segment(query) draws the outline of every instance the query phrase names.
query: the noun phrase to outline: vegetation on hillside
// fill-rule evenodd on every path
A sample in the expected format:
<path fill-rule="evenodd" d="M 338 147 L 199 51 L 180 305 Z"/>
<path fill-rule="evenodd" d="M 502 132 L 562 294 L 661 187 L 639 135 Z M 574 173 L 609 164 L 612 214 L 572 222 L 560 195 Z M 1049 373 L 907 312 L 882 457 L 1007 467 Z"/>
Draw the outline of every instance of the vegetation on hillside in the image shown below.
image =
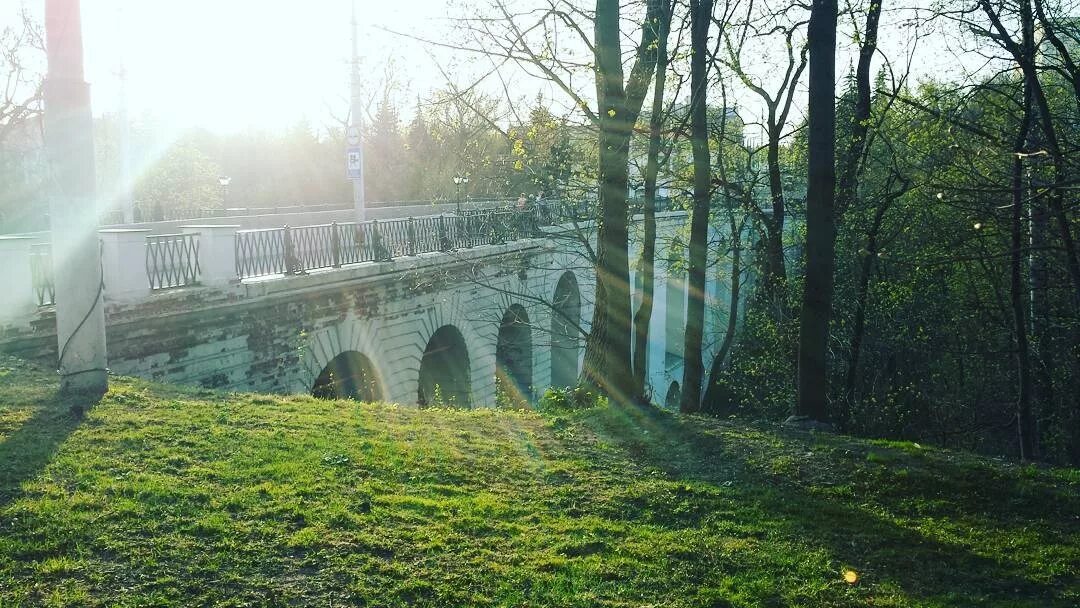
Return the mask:
<path fill-rule="evenodd" d="M 56 395 L 56 383 L 49 374 L 14 359 L 0 359 L 0 606 L 299 605 L 822 606 L 1073 606 L 1080 602 L 1080 474 L 1074 469 L 1025 466 L 907 443 L 873 442 L 784 430 L 776 425 L 694 417 L 605 405 L 576 410 L 441 410 L 175 388 L 115 377 L 110 392 L 79 419 Z"/>

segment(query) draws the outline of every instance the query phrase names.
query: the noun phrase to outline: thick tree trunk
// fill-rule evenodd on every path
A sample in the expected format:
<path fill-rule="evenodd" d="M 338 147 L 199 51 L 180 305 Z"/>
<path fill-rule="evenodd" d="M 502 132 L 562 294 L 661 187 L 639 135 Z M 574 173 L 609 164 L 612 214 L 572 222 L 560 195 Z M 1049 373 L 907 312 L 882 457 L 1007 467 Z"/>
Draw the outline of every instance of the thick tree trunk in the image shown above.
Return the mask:
<path fill-rule="evenodd" d="M 1024 299 L 1026 291 L 1022 273 L 1024 237 L 1023 217 L 1024 213 L 1024 154 L 1028 143 L 1034 101 L 1041 96 L 1037 75 L 1033 70 L 1024 70 L 1024 113 L 1020 130 L 1014 142 L 1012 177 L 1012 197 L 1010 243 L 1010 303 L 1012 311 L 1016 344 L 1017 371 L 1018 375 L 1017 418 L 1021 459 L 1035 459 L 1038 443 L 1032 406 L 1034 385 L 1030 345 Z M 1025 0 L 1021 6 L 1021 48 L 1022 63 L 1033 65 L 1035 60 L 1034 17 L 1029 3 Z M 1056 138 L 1052 130 L 1049 111 L 1043 98 L 1039 106 L 1044 122 L 1043 133 L 1054 142 L 1051 149 L 1057 149 Z M 1057 183 L 1052 197 L 1061 193 Z"/>
<path fill-rule="evenodd" d="M 839 216 L 858 200 L 860 167 L 868 135 L 871 110 L 870 68 L 872 59 L 876 51 L 877 35 L 882 3 L 878 0 L 868 6 L 864 33 L 856 73 L 856 102 L 852 119 L 852 138 L 842 157 L 836 205 Z M 867 254 L 862 261 L 857 282 L 856 308 L 842 409 L 838 421 L 841 427 L 847 430 L 854 404 L 859 360 L 865 327 L 865 314 L 868 291 L 869 277 L 876 255 L 878 234 L 886 211 L 889 205 L 888 201 L 882 201 L 875 212 L 867 239 Z"/>
<path fill-rule="evenodd" d="M 809 164 L 806 220 L 807 226 L 805 285 L 800 320 L 800 336 L 798 358 L 798 390 L 796 414 L 818 420 L 825 420 L 828 395 L 828 376 L 826 360 L 833 287 L 833 270 L 835 254 L 835 52 L 837 9 L 836 0 L 813 0 L 808 32 L 809 62 L 808 145 Z"/>
<path fill-rule="evenodd" d="M 782 124 L 773 129 L 769 129 L 767 147 L 767 167 L 771 205 L 771 215 L 763 219 L 766 231 L 765 256 L 765 265 L 761 293 L 773 317 L 779 320 L 787 317 L 787 312 L 785 288 L 786 282 L 786 267 L 784 253 L 783 235 L 786 209 L 779 156 Z"/>
<path fill-rule="evenodd" d="M 634 385 L 631 357 L 631 341 L 632 325 L 628 252 L 628 225 L 629 211 L 627 203 L 629 142 L 656 63 L 656 40 L 659 30 L 660 0 L 649 0 L 635 62 L 628 83 L 624 86 L 620 36 L 620 5 L 610 0 L 597 0 L 594 21 L 594 46 L 599 135 L 598 175 L 599 199 L 596 257 L 596 286 L 593 317 L 584 355 L 583 381 L 608 396 L 623 402 L 632 401 Z"/>
<path fill-rule="evenodd" d="M 684 339 L 684 368 L 680 409 L 684 412 L 695 412 L 700 409 L 703 368 L 702 350 L 704 327 L 704 306 L 706 286 L 707 247 L 711 192 L 711 168 L 706 107 L 707 73 L 707 42 L 712 10 L 712 0 L 690 0 L 691 24 L 691 69 L 690 136 L 692 148 L 694 179 L 694 193 L 689 246 L 687 318 Z"/>
<path fill-rule="evenodd" d="M 666 1 L 662 7 L 661 25 L 657 42 L 657 61 L 649 128 L 649 139 L 644 182 L 643 238 L 640 271 L 642 275 L 642 293 L 641 304 L 634 317 L 634 355 L 633 366 L 635 398 L 643 403 L 646 399 L 650 326 L 654 306 L 655 282 L 656 216 L 657 184 L 661 135 L 664 118 L 664 95 L 666 84 L 668 59 L 667 54 L 667 42 L 672 6 Z"/>
<path fill-rule="evenodd" d="M 1041 403 L 1042 409 L 1055 424 L 1062 424 L 1062 420 L 1067 419 L 1067 413 L 1057 411 L 1053 379 L 1051 373 L 1055 364 L 1053 344 L 1054 338 L 1050 325 L 1049 275 L 1050 271 L 1046 251 L 1049 245 L 1049 218 L 1046 202 L 1036 196 L 1036 186 L 1028 183 L 1030 230 L 1028 261 L 1029 267 L 1029 324 L 1031 336 L 1035 382 L 1032 402 L 1038 407 Z"/>
<path fill-rule="evenodd" d="M 632 398 L 633 379 L 630 348 L 631 323 L 628 248 L 628 211 L 627 200 L 628 172 L 627 168 L 629 135 L 623 137 L 622 130 L 629 130 L 630 125 L 602 125 L 616 121 L 601 119 L 599 167 L 599 183 L 600 187 L 596 258 L 596 291 L 591 330 L 587 338 L 583 371 L 585 382 L 609 396 L 626 402 Z M 625 109 L 610 98 L 604 107 L 613 109 L 618 114 Z"/>
<path fill-rule="evenodd" d="M 725 333 L 720 347 L 711 364 L 703 400 L 703 409 L 708 412 L 716 412 L 720 410 L 719 380 L 736 334 L 741 286 L 741 233 L 742 227 L 738 224 L 734 210 L 729 208 L 729 228 L 731 232 L 732 243 L 731 280 L 730 288 L 729 311 Z"/>
<path fill-rule="evenodd" d="M 1023 228 L 1022 224 L 1024 192 L 1023 185 L 1023 164 L 1022 155 L 1025 149 L 1030 118 L 1030 98 L 1029 87 L 1025 85 L 1025 104 L 1026 108 L 1021 130 L 1015 142 L 1012 176 L 1012 193 L 1010 255 L 1010 302 L 1013 319 L 1018 379 L 1017 417 L 1021 460 L 1034 458 L 1036 446 L 1035 427 L 1032 411 L 1032 391 L 1033 385 L 1030 352 L 1023 298 L 1025 290 L 1022 275 Z"/>

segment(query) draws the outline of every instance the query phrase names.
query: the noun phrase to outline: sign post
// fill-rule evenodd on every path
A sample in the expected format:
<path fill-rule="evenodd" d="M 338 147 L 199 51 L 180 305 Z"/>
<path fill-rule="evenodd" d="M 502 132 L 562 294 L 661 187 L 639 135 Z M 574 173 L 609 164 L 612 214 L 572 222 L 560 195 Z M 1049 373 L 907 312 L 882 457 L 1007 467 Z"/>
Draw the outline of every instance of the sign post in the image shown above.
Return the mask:
<path fill-rule="evenodd" d="M 347 166 L 347 178 L 351 180 L 363 180 L 362 149 L 358 146 L 347 148 L 346 152 Z"/>

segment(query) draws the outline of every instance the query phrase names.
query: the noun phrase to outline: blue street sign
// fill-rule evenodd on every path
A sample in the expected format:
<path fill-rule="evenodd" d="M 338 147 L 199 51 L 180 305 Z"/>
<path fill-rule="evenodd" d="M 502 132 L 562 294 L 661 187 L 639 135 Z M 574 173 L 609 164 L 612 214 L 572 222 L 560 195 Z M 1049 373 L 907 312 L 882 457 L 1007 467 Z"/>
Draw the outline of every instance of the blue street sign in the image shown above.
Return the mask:
<path fill-rule="evenodd" d="M 346 149 L 347 171 L 347 178 L 351 180 L 357 180 L 362 179 L 363 174 L 362 157 L 362 149 L 358 146 L 351 146 Z"/>

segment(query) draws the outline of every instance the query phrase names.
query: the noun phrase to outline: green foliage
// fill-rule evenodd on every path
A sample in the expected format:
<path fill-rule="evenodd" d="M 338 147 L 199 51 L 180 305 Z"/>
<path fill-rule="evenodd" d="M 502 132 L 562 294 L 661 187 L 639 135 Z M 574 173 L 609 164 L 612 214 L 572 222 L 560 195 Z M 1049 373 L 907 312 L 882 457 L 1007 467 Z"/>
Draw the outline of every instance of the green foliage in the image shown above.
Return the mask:
<path fill-rule="evenodd" d="M 720 376 L 721 394 L 727 405 L 719 414 L 737 413 L 751 418 L 781 420 L 789 415 L 795 401 L 794 384 L 795 373 L 794 354 L 798 337 L 798 325 L 795 319 L 778 320 L 759 302 L 753 302 L 745 313 L 738 344 L 731 357 L 729 365 Z"/>
<path fill-rule="evenodd" d="M 218 183 L 218 176 L 222 174 L 220 166 L 194 140 L 180 140 L 171 146 L 151 165 L 145 169 L 135 183 L 133 195 L 134 203 L 142 212 L 142 217 L 146 219 L 162 219 L 173 216 L 169 212 L 186 211 L 190 212 L 202 208 L 212 209 L 223 207 L 222 189 Z"/>
<path fill-rule="evenodd" d="M 869 436 L 925 441 L 1000 454 L 1017 453 L 1015 420 L 1017 385 L 1013 321 L 1008 311 L 1008 276 L 1011 143 L 1019 129 L 1020 81 L 1008 72 L 962 89 L 951 83 L 926 82 L 916 89 L 899 91 L 904 103 L 879 94 L 872 100 L 871 142 L 861 169 L 859 195 L 839 218 L 829 365 L 832 390 L 830 416 L 849 432 Z M 1080 463 L 1080 436 L 1074 397 L 1080 390 L 1080 325 L 1056 225 L 1050 221 L 1045 229 L 1046 246 L 1023 251 L 1023 287 L 1031 306 L 1042 300 L 1037 320 L 1028 309 L 1036 360 L 1041 459 Z M 751 309 L 722 381 L 733 410 L 757 418 L 784 418 L 794 400 L 796 328 Z M 1036 156 L 1025 164 L 1025 206 L 1045 206 L 1048 192 L 1035 185 L 1050 183 L 1050 164 Z M 855 83 L 849 78 L 838 102 L 838 149 L 850 146 Z M 1067 132 L 1077 109 L 1071 91 L 1047 79 L 1058 127 Z M 800 132 L 784 150 L 790 180 L 799 178 L 806 160 L 805 139 Z M 848 387 L 861 299 L 863 320 L 858 367 Z M 798 296 L 802 256 L 790 262 L 788 297 Z M 1035 288 L 1028 264 L 1040 259 L 1047 268 L 1042 289 Z M 795 232 L 784 236 L 789 252 L 798 252 L 803 237 Z M 881 73 L 875 91 L 888 89 Z M 1070 190 L 1066 204 L 1075 204 L 1077 194 Z"/>
<path fill-rule="evenodd" d="M 583 386 L 557 388 L 553 387 L 546 389 L 537 405 L 538 410 L 548 412 L 557 412 L 588 409 L 594 407 L 602 407 L 608 403 L 607 398 L 599 395 Z"/>

